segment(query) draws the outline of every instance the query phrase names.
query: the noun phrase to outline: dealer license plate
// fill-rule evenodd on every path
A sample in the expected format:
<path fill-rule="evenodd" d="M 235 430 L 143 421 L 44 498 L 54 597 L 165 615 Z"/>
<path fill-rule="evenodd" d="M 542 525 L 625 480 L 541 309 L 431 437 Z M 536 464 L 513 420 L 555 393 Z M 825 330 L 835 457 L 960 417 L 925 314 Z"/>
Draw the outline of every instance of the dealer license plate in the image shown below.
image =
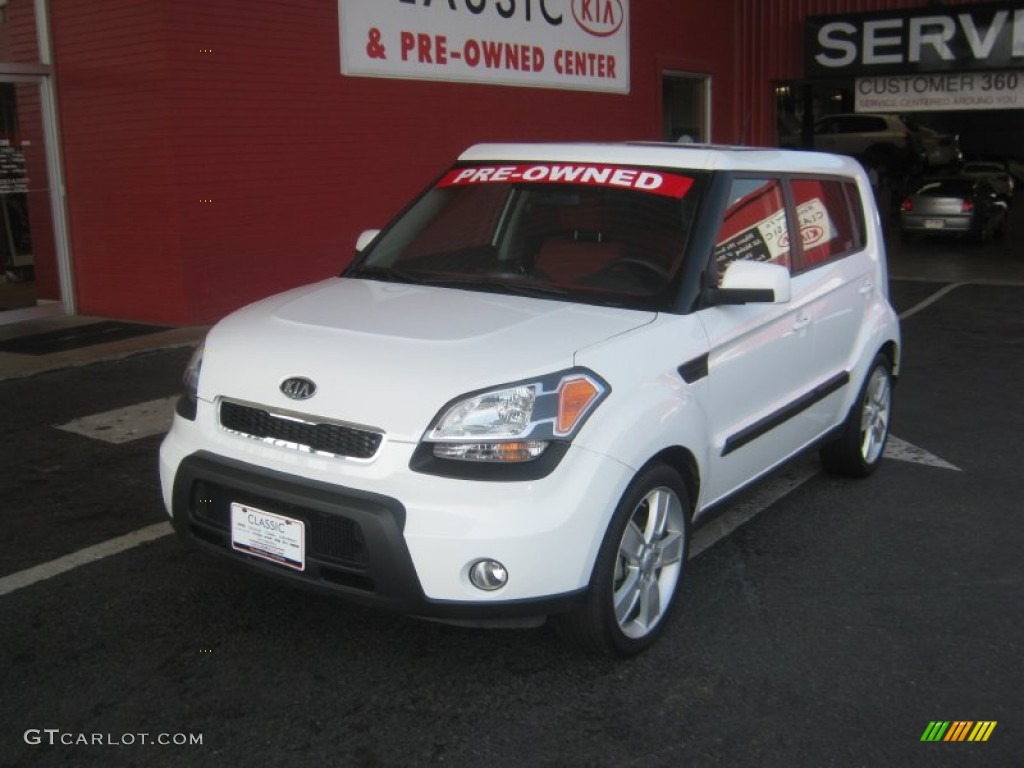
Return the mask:
<path fill-rule="evenodd" d="M 941 219 L 927 219 L 923 222 L 926 229 L 944 229 L 945 221 Z"/>
<path fill-rule="evenodd" d="M 231 503 L 232 545 L 233 549 L 301 571 L 305 569 L 305 541 L 303 521 L 268 512 L 239 503 Z"/>

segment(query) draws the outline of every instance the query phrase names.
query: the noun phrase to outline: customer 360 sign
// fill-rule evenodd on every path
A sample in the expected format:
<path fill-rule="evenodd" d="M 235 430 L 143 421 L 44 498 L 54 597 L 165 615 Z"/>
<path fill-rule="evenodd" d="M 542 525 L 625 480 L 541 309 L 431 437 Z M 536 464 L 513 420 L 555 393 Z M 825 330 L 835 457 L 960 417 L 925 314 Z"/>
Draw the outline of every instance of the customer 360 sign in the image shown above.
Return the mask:
<path fill-rule="evenodd" d="M 629 0 L 339 0 L 341 70 L 344 75 L 404 78 L 629 93 Z"/>

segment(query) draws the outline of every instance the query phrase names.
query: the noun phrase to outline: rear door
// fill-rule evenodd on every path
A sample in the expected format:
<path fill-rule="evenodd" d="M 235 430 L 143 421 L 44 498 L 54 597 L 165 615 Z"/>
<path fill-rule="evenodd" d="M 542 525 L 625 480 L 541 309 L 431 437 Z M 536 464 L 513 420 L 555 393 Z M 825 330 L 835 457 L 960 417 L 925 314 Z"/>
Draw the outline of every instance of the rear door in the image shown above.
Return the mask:
<path fill-rule="evenodd" d="M 800 247 L 793 255 L 793 292 L 810 301 L 810 311 L 814 318 L 814 339 L 811 366 L 811 381 L 819 398 L 809 406 L 808 415 L 818 432 L 824 432 L 842 418 L 840 407 L 850 383 L 850 374 L 861 354 L 860 350 L 868 309 L 885 287 L 878 284 L 877 244 L 866 244 L 864 215 L 857 186 L 853 180 L 841 178 L 806 177 L 790 179 L 790 186 L 800 230 Z"/>

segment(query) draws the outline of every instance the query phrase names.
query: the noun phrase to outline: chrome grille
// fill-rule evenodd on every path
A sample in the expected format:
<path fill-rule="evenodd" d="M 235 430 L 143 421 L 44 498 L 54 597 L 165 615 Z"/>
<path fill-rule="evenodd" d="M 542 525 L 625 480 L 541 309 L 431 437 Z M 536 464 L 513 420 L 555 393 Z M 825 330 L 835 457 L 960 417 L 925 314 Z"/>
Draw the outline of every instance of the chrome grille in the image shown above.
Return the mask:
<path fill-rule="evenodd" d="M 276 411 L 230 400 L 221 399 L 219 410 L 219 421 L 224 429 L 248 437 L 294 449 L 340 457 L 366 460 L 374 457 L 384 437 L 379 431 L 326 421 L 318 421 L 316 417 Z"/>

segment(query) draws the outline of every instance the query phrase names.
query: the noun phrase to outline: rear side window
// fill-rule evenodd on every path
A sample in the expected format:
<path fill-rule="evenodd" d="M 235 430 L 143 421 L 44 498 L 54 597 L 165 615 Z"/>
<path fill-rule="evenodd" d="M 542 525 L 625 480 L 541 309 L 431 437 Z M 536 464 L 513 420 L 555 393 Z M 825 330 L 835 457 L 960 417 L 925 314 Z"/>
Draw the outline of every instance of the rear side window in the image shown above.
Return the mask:
<path fill-rule="evenodd" d="M 865 132 L 884 132 L 887 128 L 887 124 L 884 118 L 876 117 L 864 117 L 862 131 Z"/>
<path fill-rule="evenodd" d="M 798 272 L 832 261 L 858 249 L 862 243 L 861 235 L 863 216 L 856 187 L 852 182 L 824 179 L 795 178 L 790 183 L 795 205 L 802 249 L 802 253 L 796 260 L 793 271 Z M 852 203 L 857 210 L 851 210 Z"/>
<path fill-rule="evenodd" d="M 780 180 L 767 178 L 741 178 L 733 180 L 728 203 L 716 241 L 714 256 L 720 281 L 729 264 L 738 260 L 768 261 L 790 268 L 791 241 L 785 209 L 784 197 Z"/>

